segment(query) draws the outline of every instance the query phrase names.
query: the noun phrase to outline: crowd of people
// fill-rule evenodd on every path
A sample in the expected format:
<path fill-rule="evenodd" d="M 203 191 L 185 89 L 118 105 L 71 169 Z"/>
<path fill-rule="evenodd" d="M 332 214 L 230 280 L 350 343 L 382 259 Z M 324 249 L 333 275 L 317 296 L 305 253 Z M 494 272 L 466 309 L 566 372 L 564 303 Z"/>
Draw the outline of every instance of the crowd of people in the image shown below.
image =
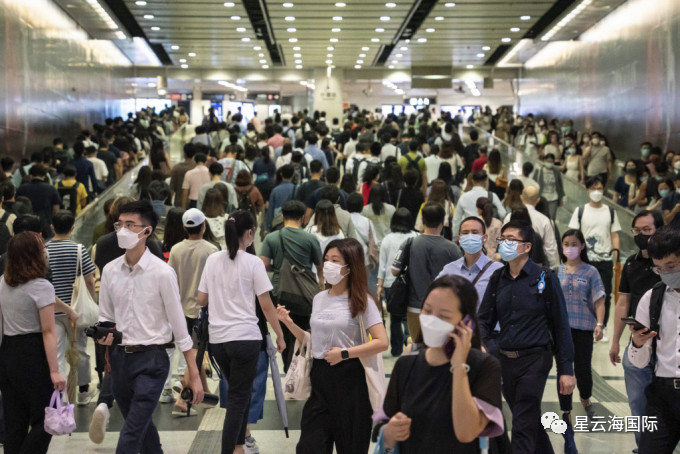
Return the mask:
<path fill-rule="evenodd" d="M 7 228 L 0 296 L 4 335 L 0 351 L 0 386 L 5 414 L 22 416 L 5 420 L 7 452 L 46 452 L 50 439 L 40 419 L 52 389 L 65 389 L 66 353 L 77 317 L 70 305 L 74 281 L 81 275 L 99 306 L 99 326 L 122 334 L 122 341 L 112 334 L 95 340 L 99 395 L 89 431 L 93 442 L 102 443 L 114 400 L 125 417 L 116 452 L 161 452 L 161 441 L 151 418 L 157 403 L 173 403 L 173 415 L 190 416 L 211 385 L 197 355 L 202 320 L 207 320 L 210 354 L 221 371 L 220 396 L 227 410 L 222 437 L 222 453 L 258 452 L 250 427 L 262 418 L 270 349 L 281 353 L 285 372 L 293 373 L 299 344 L 311 344 L 310 393 L 303 410 L 297 453 L 367 453 L 372 437 L 383 452 L 472 452 L 490 444 L 494 452 L 554 452 L 541 420 L 541 401 L 555 360 L 566 453 L 577 453 L 571 413 L 574 387 L 589 418 L 594 418 L 592 364 L 594 341 L 608 342 L 607 322 L 613 323 L 610 360 L 622 363 L 632 415 L 658 416 L 659 430 L 636 438 L 640 452 L 672 452 L 679 439 L 673 337 L 661 332 L 673 328 L 674 302 L 680 289 L 680 239 L 675 224 L 677 192 L 665 192 L 662 201 L 626 194 L 639 208 L 630 228 L 638 250 L 624 265 L 614 317 L 610 317 L 614 255 L 619 251 L 621 225 L 615 211 L 603 202 L 614 159 L 602 133 L 573 131 L 573 122 L 514 116 L 506 109 L 478 111 L 468 120 L 514 145 L 523 157 L 522 175 L 511 175 L 499 151 L 481 146 L 476 128 L 462 138 L 457 126 L 468 119 L 422 110 L 410 117 L 390 115 L 384 118 L 352 107 L 341 121 L 327 121 L 323 111 L 245 121 L 241 112 L 229 113 L 222 123 L 211 110 L 173 166 L 164 141 L 183 120 L 173 111 L 141 111 L 136 118 L 110 120 L 92 136 L 82 133 L 69 152 L 45 151 L 14 171 L 7 160 L 0 239 Z M 131 196 L 121 196 L 104 203 L 105 221 L 94 228 L 91 253 L 69 239 L 79 209 L 144 156 L 149 160 L 137 173 Z M 554 223 L 565 196 L 562 177 L 583 182 L 591 200 L 575 209 L 563 235 Z M 77 405 L 87 405 L 95 396 L 85 335 L 74 330 L 79 353 Z M 655 191 L 674 188 L 674 177 L 656 179 L 663 167 L 652 148 L 642 154 L 644 171 L 658 181 Z M 615 183 L 614 202 L 621 181 L 638 192 L 654 185 L 628 172 Z M 633 317 L 646 328 L 632 330 L 632 342 L 620 353 L 625 317 Z M 381 367 L 383 351 L 398 358 L 387 384 Z M 501 413 L 502 395 L 512 411 L 511 443 Z M 16 213 L 24 193 L 34 214 Z M 187 387 L 194 393 L 189 403 L 177 394 Z M 183 352 L 173 371 L 175 350 Z M 39 368 L 15 366 L 39 362 Z"/>

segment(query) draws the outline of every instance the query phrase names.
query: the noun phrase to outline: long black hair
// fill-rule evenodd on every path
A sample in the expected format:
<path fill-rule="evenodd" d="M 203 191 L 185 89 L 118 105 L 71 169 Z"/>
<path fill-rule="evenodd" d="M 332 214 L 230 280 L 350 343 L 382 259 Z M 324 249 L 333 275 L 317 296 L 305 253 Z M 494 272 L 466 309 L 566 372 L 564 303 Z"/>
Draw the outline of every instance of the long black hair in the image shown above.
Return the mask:
<path fill-rule="evenodd" d="M 370 189 L 368 202 L 371 204 L 372 210 L 375 215 L 379 215 L 383 213 L 385 209 L 384 206 L 388 200 L 387 195 L 387 191 L 383 185 L 375 185 Z"/>
<path fill-rule="evenodd" d="M 179 208 L 173 208 L 166 214 L 163 244 L 163 248 L 164 252 L 170 252 L 173 246 L 187 238 L 187 233 L 183 226 L 182 217 L 186 210 Z"/>
<path fill-rule="evenodd" d="M 256 223 L 255 219 L 251 211 L 242 210 L 238 210 L 230 215 L 230 216 L 225 222 L 225 240 L 230 259 L 235 260 L 239 247 L 239 243 L 240 239 L 247 230 L 255 229 Z"/>

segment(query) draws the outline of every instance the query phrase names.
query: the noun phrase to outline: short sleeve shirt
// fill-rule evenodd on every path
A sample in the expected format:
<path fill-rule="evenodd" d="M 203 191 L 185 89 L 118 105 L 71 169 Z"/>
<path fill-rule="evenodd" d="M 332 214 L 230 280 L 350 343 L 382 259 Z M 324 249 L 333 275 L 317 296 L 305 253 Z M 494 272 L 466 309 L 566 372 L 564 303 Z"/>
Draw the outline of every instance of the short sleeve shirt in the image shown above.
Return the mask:
<path fill-rule="evenodd" d="M 660 281 L 660 277 L 652 271 L 653 263 L 652 258 L 644 258 L 640 252 L 638 252 L 627 259 L 622 269 L 620 285 L 619 289 L 620 293 L 630 294 L 630 302 L 627 316 L 635 316 L 638 304 L 644 294 Z"/>
<path fill-rule="evenodd" d="M 593 331 L 596 327 L 597 321 L 595 309 L 595 302 L 605 296 L 604 285 L 596 268 L 591 265 L 584 263 L 575 270 L 574 273 L 568 273 L 564 264 L 560 265 L 558 272 L 558 276 L 565 299 L 570 327 L 574 329 L 589 331 Z"/>
<path fill-rule="evenodd" d="M 262 244 L 260 255 L 268 258 L 272 260 L 272 266 L 274 270 L 272 280 L 275 294 L 278 294 L 279 270 L 283 260 L 283 253 L 281 249 L 281 242 L 280 235 L 283 235 L 284 246 L 287 256 L 298 264 L 312 269 L 314 265 L 318 265 L 322 263 L 322 258 L 320 246 L 318 239 L 313 235 L 301 229 L 286 227 L 282 229 L 268 234 Z"/>
<path fill-rule="evenodd" d="M 198 197 L 201 187 L 210 182 L 210 176 L 208 168 L 205 166 L 196 166 L 195 168 L 188 171 L 185 175 L 184 180 L 182 185 L 182 189 L 189 189 L 188 199 L 193 200 L 198 200 Z"/>
<path fill-rule="evenodd" d="M 240 340 L 262 340 L 255 308 L 256 297 L 272 290 L 272 286 L 261 258 L 239 250 L 234 260 L 230 259 L 228 251 L 217 252 L 208 257 L 198 288 L 200 292 L 207 293 L 210 307 L 209 316 L 209 338 L 211 343 L 221 343 Z M 234 276 L 238 278 L 227 279 L 227 276 Z"/>
<path fill-rule="evenodd" d="M 621 229 L 616 212 L 614 210 L 614 222 L 611 221 L 611 212 L 609 207 L 603 204 L 600 208 L 593 208 L 590 204 L 586 204 L 583 208 L 583 215 L 579 226 L 578 214 L 579 208 L 576 208 L 569 223 L 569 228 L 581 230 L 585 238 L 588 249 L 588 257 L 591 262 L 611 260 L 610 253 L 612 248 L 611 239 L 611 233 L 620 231 Z"/>
<path fill-rule="evenodd" d="M 42 331 L 40 320 L 39 310 L 55 302 L 55 295 L 54 288 L 50 282 L 41 278 L 32 280 L 14 287 L 7 285 L 3 276 L 0 280 L 0 311 L 3 317 L 3 334 L 9 336 L 13 336 L 25 334 L 38 333 Z"/>
<path fill-rule="evenodd" d="M 56 295 L 66 304 L 71 304 L 71 300 L 73 287 L 76 277 L 82 275 L 86 276 L 94 273 L 95 268 L 85 247 L 81 245 L 82 261 L 82 271 L 76 275 L 76 271 L 78 259 L 78 243 L 70 240 L 54 240 L 47 243 L 46 247 L 49 257 L 49 264 L 52 276 L 52 282 Z"/>
<path fill-rule="evenodd" d="M 383 322 L 377 307 L 372 298 L 368 297 L 366 311 L 352 318 L 347 295 L 330 296 L 326 290 L 314 296 L 310 321 L 312 345 L 312 356 L 316 359 L 323 359 L 325 353 L 335 346 L 344 349 L 353 347 L 362 344 L 359 317 L 364 317 L 364 326 L 366 330 L 375 325 Z"/>
<path fill-rule="evenodd" d="M 676 204 L 680 203 L 680 193 L 675 192 L 666 196 L 662 201 L 662 211 L 670 211 L 674 208 Z M 670 225 L 676 228 L 680 228 L 680 213 L 679 213 L 671 220 Z"/>

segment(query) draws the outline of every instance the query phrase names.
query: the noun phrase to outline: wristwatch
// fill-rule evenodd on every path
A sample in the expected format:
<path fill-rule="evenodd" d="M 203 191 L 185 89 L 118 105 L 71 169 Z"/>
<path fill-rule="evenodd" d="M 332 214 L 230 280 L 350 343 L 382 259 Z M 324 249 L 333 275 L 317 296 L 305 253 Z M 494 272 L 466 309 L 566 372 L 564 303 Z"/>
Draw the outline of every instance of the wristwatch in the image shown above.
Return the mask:
<path fill-rule="evenodd" d="M 603 323 L 597 323 L 597 325 L 595 326 L 604 327 Z"/>
<path fill-rule="evenodd" d="M 349 359 L 349 353 L 347 349 L 343 349 L 341 352 L 341 354 L 342 360 L 346 360 Z"/>

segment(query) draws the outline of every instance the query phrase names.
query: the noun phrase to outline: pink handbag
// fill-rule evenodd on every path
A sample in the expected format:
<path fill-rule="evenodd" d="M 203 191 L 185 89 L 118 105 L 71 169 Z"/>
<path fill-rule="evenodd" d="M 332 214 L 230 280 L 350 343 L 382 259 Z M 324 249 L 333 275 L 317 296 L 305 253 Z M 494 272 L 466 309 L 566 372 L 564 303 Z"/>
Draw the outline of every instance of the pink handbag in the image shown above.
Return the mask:
<path fill-rule="evenodd" d="M 74 415 L 74 405 L 69 403 L 67 395 L 67 404 L 62 406 L 61 391 L 54 390 L 49 407 L 45 408 L 44 430 L 51 435 L 63 435 L 70 434 L 76 429 L 76 425 Z"/>

